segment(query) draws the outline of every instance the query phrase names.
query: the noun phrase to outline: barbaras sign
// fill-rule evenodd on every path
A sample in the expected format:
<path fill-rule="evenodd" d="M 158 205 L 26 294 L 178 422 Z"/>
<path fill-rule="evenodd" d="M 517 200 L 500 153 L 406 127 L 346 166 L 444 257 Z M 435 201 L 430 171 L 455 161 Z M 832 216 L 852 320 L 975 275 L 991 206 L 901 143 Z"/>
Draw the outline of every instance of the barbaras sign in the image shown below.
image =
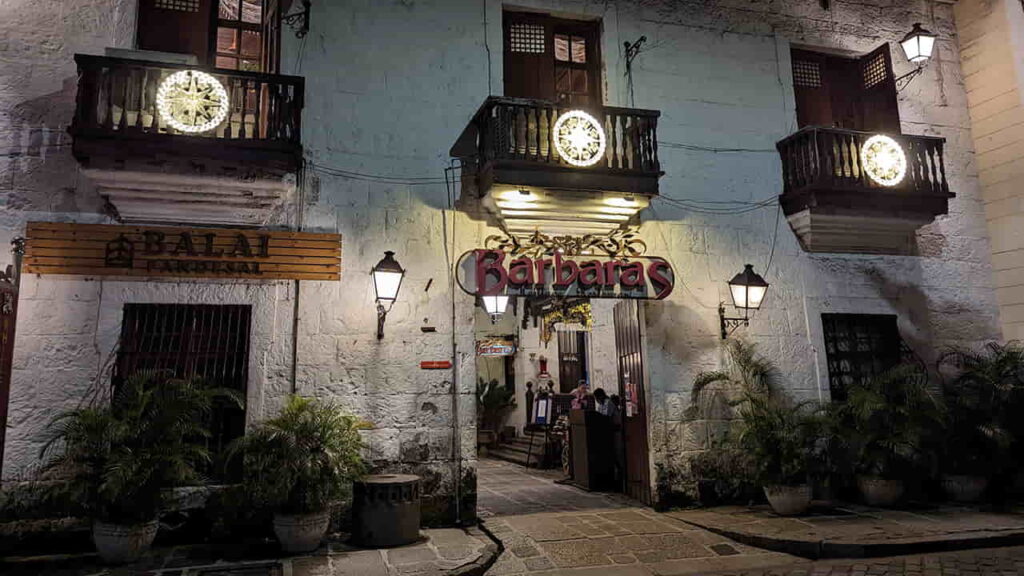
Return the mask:
<path fill-rule="evenodd" d="M 550 257 L 534 258 L 523 256 L 514 256 L 501 250 L 480 249 L 464 253 L 458 264 L 458 281 L 464 291 L 477 296 L 500 295 L 540 297 L 545 296 L 602 298 L 664 299 L 673 291 L 675 280 L 674 271 L 667 261 L 657 257 L 597 258 L 586 256 L 564 256 L 557 252 Z"/>

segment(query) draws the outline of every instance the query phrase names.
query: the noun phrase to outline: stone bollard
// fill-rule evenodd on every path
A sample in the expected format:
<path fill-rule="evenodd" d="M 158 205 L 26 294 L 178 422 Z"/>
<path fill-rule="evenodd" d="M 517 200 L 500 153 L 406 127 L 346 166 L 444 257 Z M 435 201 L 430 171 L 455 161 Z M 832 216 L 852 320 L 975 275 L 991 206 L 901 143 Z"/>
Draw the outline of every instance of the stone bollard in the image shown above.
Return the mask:
<path fill-rule="evenodd" d="M 420 477 L 413 475 L 392 475 L 386 474 L 366 476 L 354 482 L 353 499 L 353 542 L 360 546 L 373 548 L 398 546 L 413 543 L 419 539 L 420 512 Z"/>

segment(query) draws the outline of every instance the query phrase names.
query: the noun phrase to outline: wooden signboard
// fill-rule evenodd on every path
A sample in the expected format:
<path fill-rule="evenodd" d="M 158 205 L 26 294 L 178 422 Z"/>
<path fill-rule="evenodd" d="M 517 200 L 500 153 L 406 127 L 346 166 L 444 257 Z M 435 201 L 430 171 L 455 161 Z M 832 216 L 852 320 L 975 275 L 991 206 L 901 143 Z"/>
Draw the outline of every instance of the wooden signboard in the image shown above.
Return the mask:
<path fill-rule="evenodd" d="M 341 236 L 337 234 L 308 233 L 242 229 L 191 228 L 31 222 L 27 226 L 27 243 L 24 271 L 28 273 L 103 276 L 340 280 Z"/>

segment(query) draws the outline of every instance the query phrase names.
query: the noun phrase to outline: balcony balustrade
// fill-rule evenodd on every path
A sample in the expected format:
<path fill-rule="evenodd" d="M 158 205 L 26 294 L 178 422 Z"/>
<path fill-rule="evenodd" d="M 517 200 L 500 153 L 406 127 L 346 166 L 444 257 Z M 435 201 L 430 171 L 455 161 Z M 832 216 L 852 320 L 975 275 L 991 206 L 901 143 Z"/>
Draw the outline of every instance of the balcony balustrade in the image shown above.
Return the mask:
<path fill-rule="evenodd" d="M 163 156 L 218 162 L 282 173 L 295 171 L 301 161 L 301 117 L 304 82 L 300 77 L 206 68 L 186 65 L 79 54 L 75 56 L 79 74 L 76 110 L 71 129 L 74 155 L 82 162 L 91 165 L 111 159 L 122 161 L 127 158 Z M 159 85 L 170 75 L 181 70 L 198 70 L 210 74 L 220 82 L 226 91 L 229 103 L 226 118 L 212 130 L 199 134 L 182 132 L 169 125 L 158 111 L 157 94 Z"/>
<path fill-rule="evenodd" d="M 943 146 L 945 140 L 937 136 L 889 135 L 902 149 L 905 160 L 905 174 L 897 184 L 886 186 L 873 180 L 864 166 L 861 152 L 865 142 L 875 134 L 835 128 L 807 127 L 776 143 L 782 164 L 783 190 L 780 200 L 783 210 L 806 250 L 814 252 L 835 252 L 913 254 L 915 231 L 948 211 L 948 200 L 953 197 L 946 178 Z"/>

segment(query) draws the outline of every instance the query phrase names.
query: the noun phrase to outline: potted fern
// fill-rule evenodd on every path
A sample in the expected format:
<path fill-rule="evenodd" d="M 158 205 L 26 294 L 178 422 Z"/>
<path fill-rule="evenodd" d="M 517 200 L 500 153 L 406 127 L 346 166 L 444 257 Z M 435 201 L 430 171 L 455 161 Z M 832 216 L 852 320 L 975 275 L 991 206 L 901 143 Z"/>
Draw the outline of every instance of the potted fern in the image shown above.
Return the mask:
<path fill-rule="evenodd" d="M 291 396 L 278 416 L 264 422 L 245 436 L 235 441 L 229 448 L 229 458 L 242 453 L 245 486 L 250 497 L 256 504 L 268 507 L 274 512 L 274 532 L 285 552 L 304 552 L 316 549 L 326 534 L 330 518 L 330 506 L 350 493 L 352 481 L 365 471 L 361 455 L 363 444 L 359 431 L 369 426 L 332 403 L 316 399 Z"/>
<path fill-rule="evenodd" d="M 760 483 L 772 509 L 779 515 L 789 516 L 803 514 L 811 504 L 812 493 L 808 478 L 819 437 L 817 419 L 802 405 L 791 406 L 779 399 L 768 395 L 746 392 L 738 405 L 739 418 L 736 428 L 736 444 L 749 458 L 754 468 L 754 475 Z"/>
<path fill-rule="evenodd" d="M 938 400 L 929 387 L 927 375 L 921 367 L 907 364 L 900 365 L 873 378 L 850 386 L 846 403 L 839 410 L 841 424 L 836 430 L 845 436 L 845 441 L 856 461 L 857 484 L 865 503 L 874 506 L 892 506 L 902 498 L 907 478 L 911 478 L 928 465 L 930 435 L 937 429 L 941 413 Z"/>
<path fill-rule="evenodd" d="M 1012 428 L 1019 417 L 1015 400 L 1024 390 L 1024 348 L 1018 343 L 1001 344 L 991 343 L 980 352 L 955 348 L 942 355 L 938 363 L 939 369 L 950 369 L 956 376 L 943 381 L 944 406 L 942 456 L 942 486 L 948 497 L 955 501 L 972 502 L 979 500 L 989 484 L 989 479 L 1005 469 L 1005 462 L 1013 460 L 1011 450 L 1014 436 Z"/>
<path fill-rule="evenodd" d="M 203 439 L 209 436 L 207 426 L 215 397 L 226 396 L 237 402 L 239 398 L 231 391 L 207 387 L 198 379 L 179 379 L 164 371 L 140 371 L 127 378 L 114 391 L 109 404 L 100 403 L 64 412 L 51 423 L 50 435 L 41 452 L 44 474 L 64 479 L 55 488 L 63 496 L 82 503 L 93 520 L 92 534 L 99 555 L 105 562 L 118 563 L 136 560 L 150 548 L 158 529 L 158 516 L 167 488 L 202 481 L 199 468 L 211 460 Z"/>

